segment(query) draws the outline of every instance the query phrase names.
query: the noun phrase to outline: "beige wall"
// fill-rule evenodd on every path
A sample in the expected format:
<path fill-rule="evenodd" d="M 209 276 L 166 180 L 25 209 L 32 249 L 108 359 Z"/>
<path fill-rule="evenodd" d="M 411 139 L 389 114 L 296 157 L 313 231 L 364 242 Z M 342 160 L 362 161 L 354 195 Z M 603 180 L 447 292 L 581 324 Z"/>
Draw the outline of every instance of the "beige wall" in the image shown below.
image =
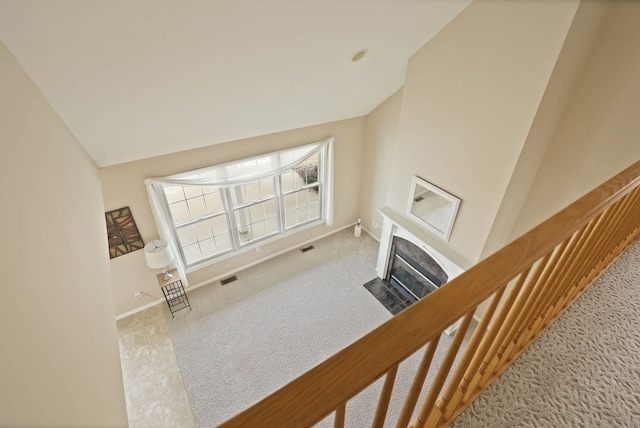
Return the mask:
<path fill-rule="evenodd" d="M 100 426 L 121 427 L 128 426 L 120 366 L 109 268 L 102 199 L 98 169 L 36 88 L 4 45 L 0 43 L 0 141 L 4 166 L 0 170 L 1 219 L 4 243 L 0 252 L 3 276 L 2 309 L 0 313 L 0 334 L 3 342 L 0 369 L 0 426 L 46 426 L 83 427 Z"/>
<path fill-rule="evenodd" d="M 400 213 L 405 213 L 412 175 L 417 175 L 463 199 L 448 247 L 473 263 L 478 260 L 523 146 L 577 7 L 578 1 L 548 2 L 493 2 L 480 0 L 473 3 L 410 59 L 403 96 L 386 204 Z"/>
<path fill-rule="evenodd" d="M 102 168 L 101 173 L 105 209 L 109 210 L 126 206 L 130 207 L 144 242 L 159 238 L 151 213 L 143 180 L 148 177 L 168 175 L 319 140 L 328 136 L 334 137 L 335 177 L 335 200 L 334 223 L 333 227 L 319 226 L 305 230 L 273 243 L 262 245 L 259 252 L 252 250 L 188 274 L 190 284 L 195 285 L 220 276 L 275 253 L 300 244 L 355 222 L 358 214 L 358 193 L 361 174 L 365 119 L 362 117 L 304 128 L 181 152 Z M 157 272 L 146 267 L 143 251 L 139 250 L 111 260 L 111 267 L 116 309 L 116 314 L 120 315 L 162 298 L 162 293 L 158 288 L 155 276 Z M 135 291 L 142 291 L 149 294 L 138 300 L 134 296 Z"/>
<path fill-rule="evenodd" d="M 512 237 L 517 237 L 617 173 L 640 159 L 640 24 L 640 2 L 621 2 L 613 2 L 601 32 L 590 55 L 552 144 L 548 150 L 512 233 Z"/>
<path fill-rule="evenodd" d="M 510 235 L 549 146 L 555 136 L 568 104 L 582 73 L 589 54 L 600 31 L 609 8 L 609 2 L 588 0 L 581 2 L 575 15 L 568 34 L 559 56 L 524 146 L 520 155 L 501 204 L 482 252 L 481 258 L 485 258 L 508 243 Z"/>
<path fill-rule="evenodd" d="M 363 158 L 363 165 L 360 189 L 359 215 L 365 228 L 379 239 L 382 219 L 377 210 L 386 205 L 389 181 L 402 97 L 402 89 L 395 93 L 382 103 L 366 117 Z"/>

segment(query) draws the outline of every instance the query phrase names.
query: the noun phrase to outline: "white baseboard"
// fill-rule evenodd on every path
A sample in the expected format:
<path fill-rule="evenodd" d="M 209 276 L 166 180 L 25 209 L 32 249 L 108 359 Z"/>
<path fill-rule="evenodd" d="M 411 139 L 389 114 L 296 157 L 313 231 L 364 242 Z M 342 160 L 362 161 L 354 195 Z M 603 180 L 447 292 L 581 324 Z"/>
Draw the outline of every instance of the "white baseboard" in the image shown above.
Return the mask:
<path fill-rule="evenodd" d="M 363 225 L 363 230 L 376 241 L 379 243 L 380 241 L 380 239 L 376 236 L 369 230 L 365 227 Z"/>
<path fill-rule="evenodd" d="M 353 223 L 342 227 L 306 241 L 287 248 L 262 258 L 212 278 L 194 285 L 190 285 L 188 288 L 189 290 L 213 283 L 231 275 L 254 266 L 291 251 L 308 245 L 316 241 L 324 238 L 348 228 L 352 227 L 357 223 Z"/>
<path fill-rule="evenodd" d="M 134 314 L 150 308 L 161 303 L 165 302 L 164 297 L 163 299 L 159 299 L 153 302 L 149 303 L 137 308 L 122 314 L 116 316 L 116 321 L 127 317 Z"/>
<path fill-rule="evenodd" d="M 283 254 L 301 247 L 306 246 L 316 241 L 324 238 L 348 228 L 352 227 L 356 224 L 355 222 L 313 238 L 304 242 L 287 248 L 237 268 L 197 284 L 188 286 L 187 291 L 193 290 L 202 286 L 207 285 L 246 269 L 269 260 Z M 120 315 L 116 316 L 116 321 L 121 319 L 142 311 L 164 302 L 164 298 L 159 300 L 152 302 L 132 310 Z M 372 234 L 367 231 L 370 235 Z"/>

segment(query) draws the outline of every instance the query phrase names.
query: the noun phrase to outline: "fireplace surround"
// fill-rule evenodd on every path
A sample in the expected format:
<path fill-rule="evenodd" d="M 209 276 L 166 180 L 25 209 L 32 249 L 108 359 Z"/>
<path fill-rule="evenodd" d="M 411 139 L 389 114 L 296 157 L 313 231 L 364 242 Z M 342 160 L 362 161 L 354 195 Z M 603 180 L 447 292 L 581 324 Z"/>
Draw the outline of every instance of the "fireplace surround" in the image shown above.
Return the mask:
<path fill-rule="evenodd" d="M 391 258 L 388 263 L 389 267 L 384 279 L 392 285 L 395 289 L 412 303 L 417 301 L 436 289 L 442 284 L 447 282 L 448 276 L 431 257 L 414 244 L 403 238 L 394 236 L 392 244 Z"/>
<path fill-rule="evenodd" d="M 435 246 L 443 247 L 437 243 L 437 239 L 405 217 L 387 207 L 383 207 L 379 211 L 383 218 L 376 270 L 377 276 L 385 281 L 410 301 L 414 302 L 425 296 L 447 282 L 458 276 L 471 267 L 471 263 L 454 253 L 443 249 L 437 250 Z M 456 326 L 452 326 L 447 333 L 454 331 Z"/>

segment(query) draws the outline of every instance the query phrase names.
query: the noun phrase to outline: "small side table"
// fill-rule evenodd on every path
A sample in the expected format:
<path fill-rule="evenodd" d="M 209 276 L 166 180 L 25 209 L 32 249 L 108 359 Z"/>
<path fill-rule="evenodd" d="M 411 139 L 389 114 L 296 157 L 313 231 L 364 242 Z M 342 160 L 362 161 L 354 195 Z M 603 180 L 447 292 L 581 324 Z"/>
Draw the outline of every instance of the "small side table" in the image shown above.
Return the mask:
<path fill-rule="evenodd" d="M 157 275 L 158 283 L 163 292 L 165 299 L 173 317 L 175 317 L 174 313 L 182 309 L 189 308 L 191 311 L 191 306 L 181 280 L 177 272 L 177 269 L 173 269 L 168 272 L 174 276 L 166 281 L 163 273 Z"/>

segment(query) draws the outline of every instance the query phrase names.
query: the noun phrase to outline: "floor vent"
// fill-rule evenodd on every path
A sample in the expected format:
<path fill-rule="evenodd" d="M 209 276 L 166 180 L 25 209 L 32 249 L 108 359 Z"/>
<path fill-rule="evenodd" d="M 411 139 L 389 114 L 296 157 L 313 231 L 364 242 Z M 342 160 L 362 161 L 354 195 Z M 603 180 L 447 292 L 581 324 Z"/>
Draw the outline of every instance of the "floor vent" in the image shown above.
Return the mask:
<path fill-rule="evenodd" d="M 311 245 L 300 249 L 301 252 L 304 253 L 313 249 L 315 248 L 313 247 L 315 246 Z"/>
<path fill-rule="evenodd" d="M 414 199 L 415 202 L 419 202 L 423 200 L 424 198 L 423 196 L 419 196 Z"/>
<path fill-rule="evenodd" d="M 221 280 L 220 281 L 221 285 L 225 285 L 235 281 L 237 280 L 237 276 L 235 275 L 232 276 Z"/>

